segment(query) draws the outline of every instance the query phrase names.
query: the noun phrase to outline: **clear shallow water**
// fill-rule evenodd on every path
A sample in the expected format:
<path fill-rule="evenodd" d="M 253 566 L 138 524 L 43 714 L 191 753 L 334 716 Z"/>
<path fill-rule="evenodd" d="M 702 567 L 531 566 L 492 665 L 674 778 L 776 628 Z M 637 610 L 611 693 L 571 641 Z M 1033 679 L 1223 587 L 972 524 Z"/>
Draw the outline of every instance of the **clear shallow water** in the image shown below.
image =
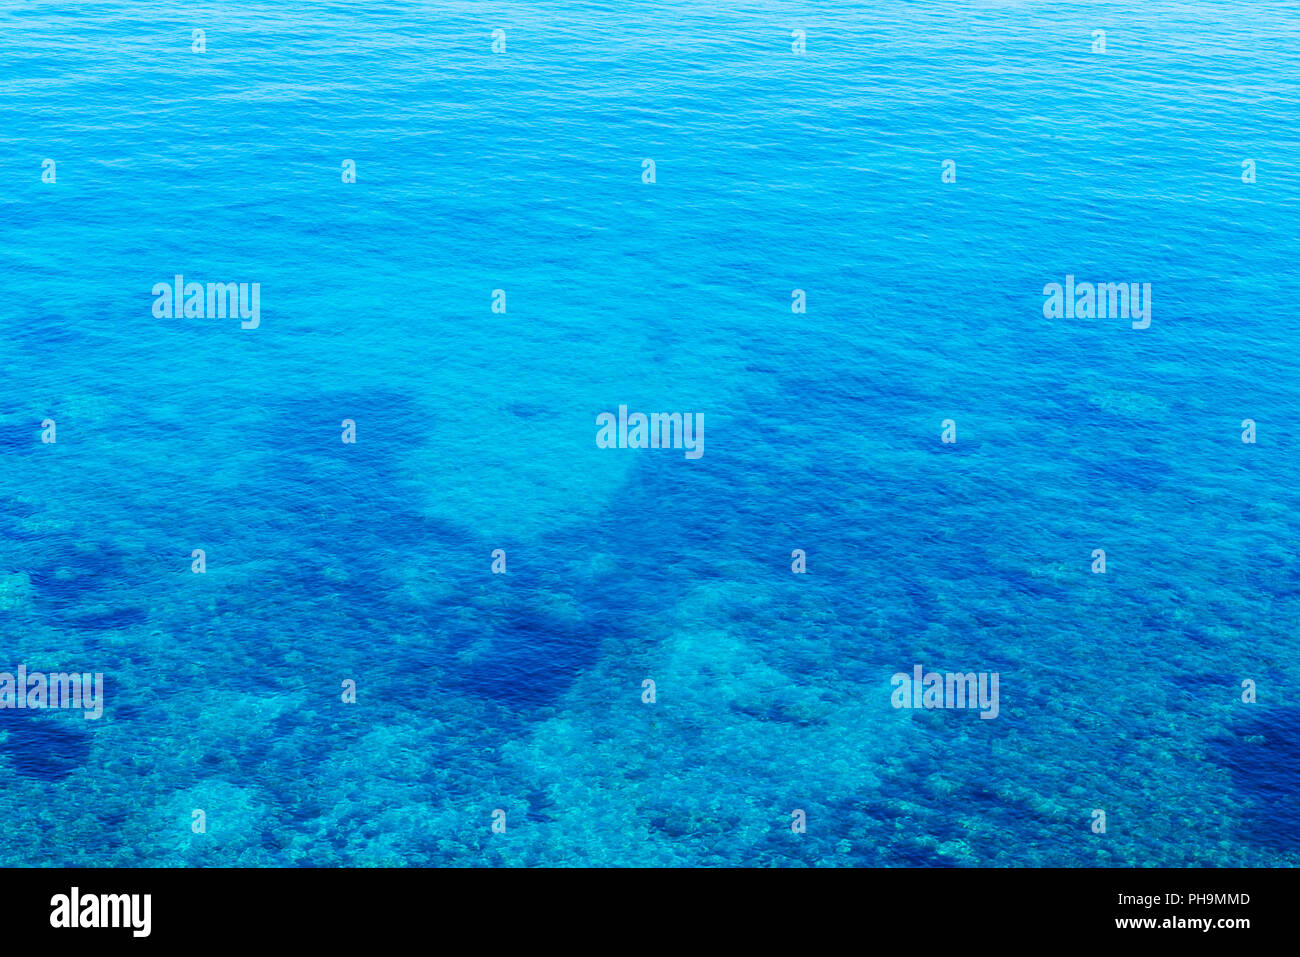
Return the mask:
<path fill-rule="evenodd" d="M 106 716 L 0 711 L 0 864 L 128 865 L 376 864 L 1279 865 L 1300 857 L 1300 568 L 1297 564 L 1298 324 L 1300 14 L 1282 3 L 1025 3 L 723 4 L 2 4 L 0 16 L 0 667 L 104 672 Z M 941 671 L 998 671 L 1001 715 L 892 709 L 890 676 L 918 664 Z M 618 408 L 704 413 L 705 455 L 596 448 L 595 415 Z M 261 323 L 152 317 L 152 286 L 174 276 L 262 284 Z M 1153 322 L 1044 318 L 1042 287 L 1065 278 L 1153 283 Z M 791 549 L 807 550 L 809 575 L 790 574 Z M 189 573 L 191 549 L 207 549 L 207 575 Z M 342 418 L 359 423 L 355 447 L 338 441 Z M 509 573 L 490 574 L 491 549 L 507 550 Z M 1259 682 L 1258 704 L 1239 702 L 1241 679 Z M 1240 442 L 1241 419 L 1258 421 L 1258 444 Z M 44 417 L 58 421 L 57 445 L 39 442 Z M 1092 809 L 1107 810 L 1107 834 L 1089 832 Z M 343 678 L 358 682 L 358 704 L 339 701 Z M 791 289 L 807 290 L 808 313 L 791 313 Z M 958 421 L 957 444 L 939 442 L 943 419 Z M 1090 52 L 1091 30 L 1107 30 L 1107 54 Z M 808 833 L 790 833 L 792 809 L 807 811 Z M 1107 549 L 1107 575 L 1088 569 L 1096 547 Z M 192 809 L 207 811 L 208 833 L 191 834 Z M 191 28 L 206 29 L 207 52 L 191 53 Z"/>

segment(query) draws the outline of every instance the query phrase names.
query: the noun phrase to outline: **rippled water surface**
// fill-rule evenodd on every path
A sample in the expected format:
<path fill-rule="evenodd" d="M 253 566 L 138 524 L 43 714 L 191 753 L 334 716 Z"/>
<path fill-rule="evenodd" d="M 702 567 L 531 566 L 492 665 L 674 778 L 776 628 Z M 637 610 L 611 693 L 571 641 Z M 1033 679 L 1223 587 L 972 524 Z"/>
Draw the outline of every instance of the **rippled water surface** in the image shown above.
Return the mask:
<path fill-rule="evenodd" d="M 0 669 L 103 672 L 105 715 L 0 710 L 0 865 L 1280 865 L 1300 860 L 1300 468 L 1300 246 L 1300 10 L 1282 2 L 718 3 L 0 3 Z M 891 707 L 891 676 L 914 667 L 1000 674 L 1000 714 Z M 595 416 L 618 408 L 704 415 L 704 454 L 596 447 Z M 1150 328 L 1117 318 L 1045 318 L 1043 286 L 1066 278 L 1152 284 Z M 154 317 L 154 284 L 186 280 L 260 283 L 260 321 Z"/>

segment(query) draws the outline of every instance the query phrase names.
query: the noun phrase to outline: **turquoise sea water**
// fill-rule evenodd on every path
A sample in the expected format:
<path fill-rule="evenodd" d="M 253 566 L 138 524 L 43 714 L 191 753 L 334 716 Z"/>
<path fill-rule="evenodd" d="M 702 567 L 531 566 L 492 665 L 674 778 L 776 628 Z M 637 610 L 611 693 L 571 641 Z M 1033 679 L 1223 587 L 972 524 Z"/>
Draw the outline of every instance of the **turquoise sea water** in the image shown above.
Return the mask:
<path fill-rule="evenodd" d="M 1300 860 L 1300 469 L 1300 124 L 1300 9 L 1282 2 L 719 3 L 1 3 L 0 31 L 0 669 L 103 672 L 105 716 L 0 709 L 0 865 L 1290 865 Z M 890 678 L 913 668 L 1000 674 L 1000 714 L 892 708 Z M 597 448 L 595 416 L 619 408 L 704 415 L 705 452 Z M 1066 278 L 1152 284 L 1150 328 L 1116 318 L 1045 319 L 1043 286 Z M 196 281 L 260 283 L 260 321 L 154 317 L 152 287 L 179 274 Z M 806 551 L 808 574 L 791 574 L 792 550 Z"/>

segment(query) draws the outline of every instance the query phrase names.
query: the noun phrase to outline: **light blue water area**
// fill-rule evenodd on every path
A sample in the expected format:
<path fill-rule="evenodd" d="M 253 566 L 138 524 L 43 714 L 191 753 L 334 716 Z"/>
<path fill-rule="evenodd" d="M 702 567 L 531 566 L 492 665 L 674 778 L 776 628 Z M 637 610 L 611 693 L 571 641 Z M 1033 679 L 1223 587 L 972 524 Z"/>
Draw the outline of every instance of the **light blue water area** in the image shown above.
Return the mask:
<path fill-rule="evenodd" d="M 0 865 L 1280 865 L 1300 860 L 1299 269 L 1300 11 L 1286 2 L 679 2 L 3 3 L 0 21 L 0 667 L 103 672 L 105 717 L 0 709 Z M 1000 674 L 1000 714 L 891 707 L 891 676 L 914 667 Z M 704 414 L 704 452 L 597 448 L 595 416 L 618 409 Z M 178 274 L 202 282 L 260 283 L 260 321 L 154 317 L 152 288 Z M 1152 284 L 1150 328 L 1119 318 L 1045 318 L 1043 287 L 1066 279 Z M 791 574 L 792 550 L 807 552 L 808 574 Z"/>

